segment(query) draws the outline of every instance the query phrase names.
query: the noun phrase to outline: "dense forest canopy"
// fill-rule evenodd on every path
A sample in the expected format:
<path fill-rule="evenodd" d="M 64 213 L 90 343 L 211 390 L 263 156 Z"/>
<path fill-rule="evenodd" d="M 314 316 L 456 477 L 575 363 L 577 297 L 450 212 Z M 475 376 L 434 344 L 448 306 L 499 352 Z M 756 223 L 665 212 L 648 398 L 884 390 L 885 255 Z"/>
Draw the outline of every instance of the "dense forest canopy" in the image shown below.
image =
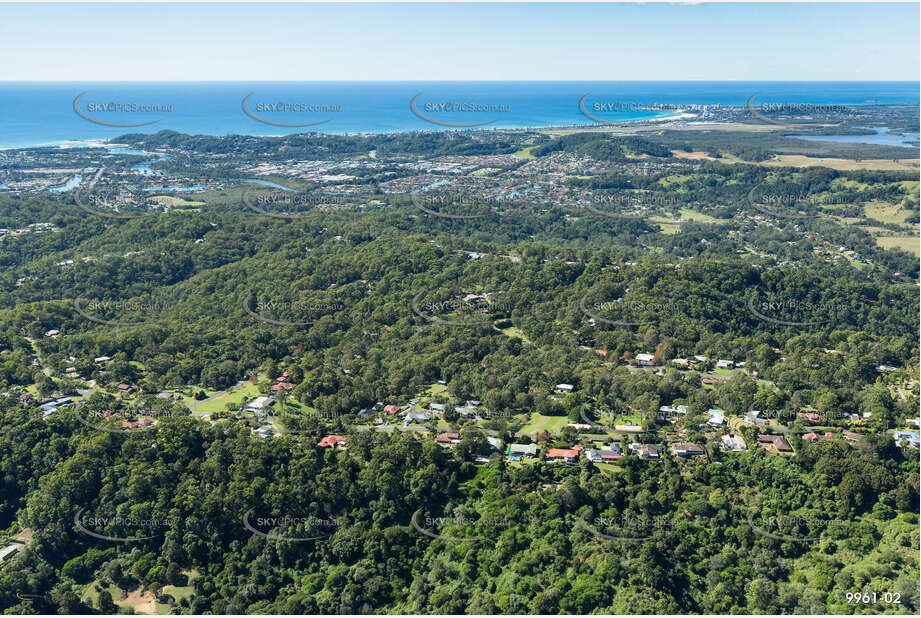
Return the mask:
<path fill-rule="evenodd" d="M 186 168 L 217 187 L 194 194 L 194 206 L 137 208 L 115 217 L 81 194 L 0 193 L 0 228 L 48 225 L 49 233 L 5 235 L 0 243 L 0 524 L 4 542 L 27 533 L 28 543 L 0 568 L 0 608 L 13 613 L 99 613 L 125 608 L 121 592 L 149 596 L 171 613 L 861 613 L 844 595 L 865 589 L 899 594 L 900 604 L 872 611 L 918 612 L 919 452 L 893 437 L 918 412 L 918 259 L 905 250 L 883 248 L 874 234 L 917 224 L 918 182 L 914 172 L 755 165 L 797 140 L 773 133 L 726 148 L 722 137 L 701 130 L 625 136 L 586 132 L 551 137 L 531 132 L 429 132 L 368 136 L 208 137 L 164 132 L 121 136 L 119 143 L 170 154 L 152 165 L 163 174 Z M 324 159 L 352 163 L 372 151 L 385 162 L 348 180 L 270 177 L 288 186 L 241 186 L 254 164 Z M 528 189 L 497 197 L 491 179 L 479 194 L 458 175 L 416 170 L 420 161 L 452 166 L 462 157 L 487 157 L 468 174 L 524 174 Z M 596 446 L 601 439 L 622 450 L 615 463 L 547 463 L 547 451 Z M 139 158 L 74 149 L 76 161 L 128 175 Z M 783 455 L 758 446 L 762 430 L 742 418 L 761 410 L 790 444 Z M 229 392 L 273 398 L 283 420 L 248 412 Z M 701 445 L 700 457 L 643 456 L 639 446 Z M 531 177 L 530 166 L 571 166 L 557 178 Z M 512 443 L 542 450 L 531 462 L 511 458 Z M 867 204 L 892 206 L 891 221 L 871 219 Z M 726 433 L 742 436 L 743 453 L 720 446 Z M 402 420 L 418 404 L 442 417 Z M 724 429 L 707 424 L 714 408 L 732 420 Z M 403 406 L 376 425 L 359 414 L 383 417 L 383 406 Z M 689 161 L 679 156 L 700 149 L 720 156 Z M 424 191 L 391 187 L 423 176 Z M 662 412 L 681 406 L 685 415 L 669 423 Z M 343 449 L 319 446 L 342 437 Z M 290 194 L 326 197 L 298 202 Z"/>

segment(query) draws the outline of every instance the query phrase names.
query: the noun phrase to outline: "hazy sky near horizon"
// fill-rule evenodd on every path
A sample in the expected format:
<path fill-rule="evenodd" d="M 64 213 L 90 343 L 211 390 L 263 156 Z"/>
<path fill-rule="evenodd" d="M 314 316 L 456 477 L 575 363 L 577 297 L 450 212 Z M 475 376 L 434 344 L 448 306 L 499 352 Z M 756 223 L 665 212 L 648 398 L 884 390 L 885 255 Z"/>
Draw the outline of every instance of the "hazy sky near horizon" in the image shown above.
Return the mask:
<path fill-rule="evenodd" d="M 796 80 L 862 81 L 919 79 L 919 4 L 870 4 L 297 4 L 0 4 L 0 81 L 293 80 Z"/>

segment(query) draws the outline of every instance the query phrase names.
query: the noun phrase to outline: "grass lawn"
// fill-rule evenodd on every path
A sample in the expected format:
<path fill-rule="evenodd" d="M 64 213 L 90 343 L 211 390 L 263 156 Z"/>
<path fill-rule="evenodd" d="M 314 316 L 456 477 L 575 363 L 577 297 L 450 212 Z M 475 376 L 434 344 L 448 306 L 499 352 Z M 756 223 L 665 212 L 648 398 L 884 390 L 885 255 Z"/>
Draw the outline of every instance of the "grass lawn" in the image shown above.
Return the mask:
<path fill-rule="evenodd" d="M 677 234 L 680 230 L 680 225 L 672 223 L 663 223 L 652 220 L 656 223 L 662 228 L 661 233 L 668 235 L 672 235 Z"/>
<path fill-rule="evenodd" d="M 209 412 L 209 413 L 226 411 L 225 403 L 233 403 L 238 406 L 244 402 L 252 399 L 261 395 L 256 385 L 250 382 L 246 382 L 243 386 L 236 388 L 231 387 L 222 395 L 212 400 L 198 406 L 193 409 L 196 412 Z"/>
<path fill-rule="evenodd" d="M 915 235 L 905 235 L 903 236 L 894 236 L 876 237 L 876 242 L 878 246 L 888 249 L 898 248 L 916 255 L 921 255 L 921 249 L 919 249 L 919 238 Z"/>
<path fill-rule="evenodd" d="M 681 218 L 683 219 L 701 222 L 711 223 L 717 221 L 716 219 L 692 209 L 686 208 L 682 208 L 680 211 Z"/>
<path fill-rule="evenodd" d="M 536 158 L 532 153 L 533 148 L 534 150 L 538 146 L 532 146 L 526 147 L 514 153 L 514 156 L 527 160 L 531 160 Z"/>
<path fill-rule="evenodd" d="M 874 219 L 883 223 L 907 224 L 905 220 L 911 213 L 911 211 L 903 209 L 896 205 L 878 201 L 867 202 L 864 208 L 867 217 Z"/>
<path fill-rule="evenodd" d="M 520 432 L 526 434 L 542 432 L 553 434 L 559 433 L 570 421 L 567 416 L 546 416 L 532 412 L 530 421 L 521 428 Z"/>
<path fill-rule="evenodd" d="M 431 385 L 420 393 L 419 396 L 420 400 L 425 397 L 429 397 L 433 398 L 439 395 L 447 393 L 447 386 L 442 384 L 435 383 Z"/>
<path fill-rule="evenodd" d="M 639 415 L 635 414 L 629 414 L 625 415 L 620 415 L 616 417 L 614 424 L 618 425 L 623 424 L 641 424 L 641 419 Z"/>
<path fill-rule="evenodd" d="M 122 599 L 123 591 L 114 585 L 110 585 L 106 588 L 111 596 L 114 603 L 121 608 L 130 608 L 135 614 L 153 614 L 157 613 L 157 604 L 152 592 L 148 591 L 142 593 L 140 588 L 132 591 L 128 592 L 126 597 Z M 97 579 L 85 586 L 81 600 L 85 603 L 89 604 L 94 607 L 98 608 L 99 604 L 98 600 L 99 594 L 96 590 Z"/>
<path fill-rule="evenodd" d="M 180 207 L 201 206 L 206 204 L 202 201 L 194 201 L 186 200 L 180 197 L 161 195 L 148 197 L 148 201 L 172 207 Z"/>
<path fill-rule="evenodd" d="M 603 472 L 614 474 L 621 472 L 622 468 L 615 464 L 607 463 L 595 463 L 594 465 Z"/>
<path fill-rule="evenodd" d="M 497 329 L 504 334 L 509 337 L 516 337 L 521 339 L 528 344 L 533 344 L 527 337 L 518 327 L 513 326 L 503 329 Z"/>
<path fill-rule="evenodd" d="M 810 167 L 817 166 L 826 167 L 837 170 L 843 171 L 864 169 L 873 170 L 900 170 L 917 171 L 919 167 L 918 159 L 900 159 L 895 161 L 888 159 L 862 159 L 858 161 L 850 159 L 827 157 L 810 157 L 803 155 L 775 155 L 769 160 L 757 163 L 759 165 L 772 167 L 774 166 Z"/>
<path fill-rule="evenodd" d="M 175 604 L 179 605 L 180 601 L 184 599 L 190 599 L 194 593 L 194 587 L 193 582 L 199 576 L 196 570 L 189 571 L 183 570 L 182 573 L 186 575 L 189 583 L 185 586 L 177 586 L 167 585 L 162 588 L 162 593 L 170 596 L 175 600 Z M 156 611 L 160 614 L 168 614 L 172 606 L 156 602 Z"/>

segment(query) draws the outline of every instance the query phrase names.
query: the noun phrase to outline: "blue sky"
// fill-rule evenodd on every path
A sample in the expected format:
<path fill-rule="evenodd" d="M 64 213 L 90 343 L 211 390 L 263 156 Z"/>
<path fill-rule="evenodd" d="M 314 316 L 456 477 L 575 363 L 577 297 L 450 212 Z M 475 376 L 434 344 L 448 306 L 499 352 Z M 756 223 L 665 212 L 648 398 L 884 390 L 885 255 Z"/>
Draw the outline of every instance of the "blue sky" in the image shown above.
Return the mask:
<path fill-rule="evenodd" d="M 402 4 L 223 4 L 0 4 L 0 81 L 162 80 L 843 80 L 919 80 L 919 4 L 868 4 Z"/>

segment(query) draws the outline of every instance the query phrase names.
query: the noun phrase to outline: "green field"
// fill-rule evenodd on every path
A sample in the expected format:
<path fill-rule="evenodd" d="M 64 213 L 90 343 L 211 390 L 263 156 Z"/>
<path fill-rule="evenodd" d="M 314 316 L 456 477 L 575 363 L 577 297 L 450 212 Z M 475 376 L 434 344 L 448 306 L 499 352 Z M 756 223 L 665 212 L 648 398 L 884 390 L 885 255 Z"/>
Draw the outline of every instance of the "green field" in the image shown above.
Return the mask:
<path fill-rule="evenodd" d="M 256 385 L 250 382 L 247 382 L 239 388 L 230 388 L 222 395 L 212 400 L 193 408 L 193 411 L 211 413 L 228 411 L 224 404 L 233 403 L 238 406 L 248 401 L 261 395 Z"/>
<path fill-rule="evenodd" d="M 896 236 L 876 237 L 876 242 L 878 246 L 888 249 L 897 248 L 917 255 L 921 255 L 921 249 L 919 249 L 919 236 Z"/>
<path fill-rule="evenodd" d="M 546 416 L 536 413 L 532 413 L 530 421 L 521 428 L 520 433 L 527 434 L 542 432 L 546 432 L 552 435 L 560 432 L 570 421 L 567 416 Z"/>
<path fill-rule="evenodd" d="M 710 223 L 718 221 L 717 220 L 709 216 L 692 209 L 686 208 L 682 208 L 680 211 L 681 218 L 687 220 Z"/>
<path fill-rule="evenodd" d="M 531 340 L 517 327 L 512 326 L 507 328 L 501 329 L 497 329 L 504 334 L 509 337 L 518 338 L 522 339 L 526 344 L 532 344 Z"/>
<path fill-rule="evenodd" d="M 515 152 L 514 155 L 520 158 L 528 160 L 534 159 L 536 158 L 532 153 L 533 148 L 534 150 L 538 146 L 529 146 Z"/>
<path fill-rule="evenodd" d="M 189 600 L 194 593 L 194 587 L 193 582 L 198 577 L 198 573 L 195 569 L 191 571 L 181 571 L 187 576 L 188 581 L 186 586 L 179 586 L 167 585 L 162 588 L 162 594 L 172 596 L 177 607 L 183 599 Z M 166 614 L 170 613 L 170 605 L 157 602 L 156 607 L 157 613 Z"/>
<path fill-rule="evenodd" d="M 908 225 L 905 220 L 908 216 L 912 214 L 911 211 L 900 208 L 900 206 L 877 201 L 866 203 L 864 209 L 867 217 L 874 219 L 883 223 L 902 224 Z"/>

